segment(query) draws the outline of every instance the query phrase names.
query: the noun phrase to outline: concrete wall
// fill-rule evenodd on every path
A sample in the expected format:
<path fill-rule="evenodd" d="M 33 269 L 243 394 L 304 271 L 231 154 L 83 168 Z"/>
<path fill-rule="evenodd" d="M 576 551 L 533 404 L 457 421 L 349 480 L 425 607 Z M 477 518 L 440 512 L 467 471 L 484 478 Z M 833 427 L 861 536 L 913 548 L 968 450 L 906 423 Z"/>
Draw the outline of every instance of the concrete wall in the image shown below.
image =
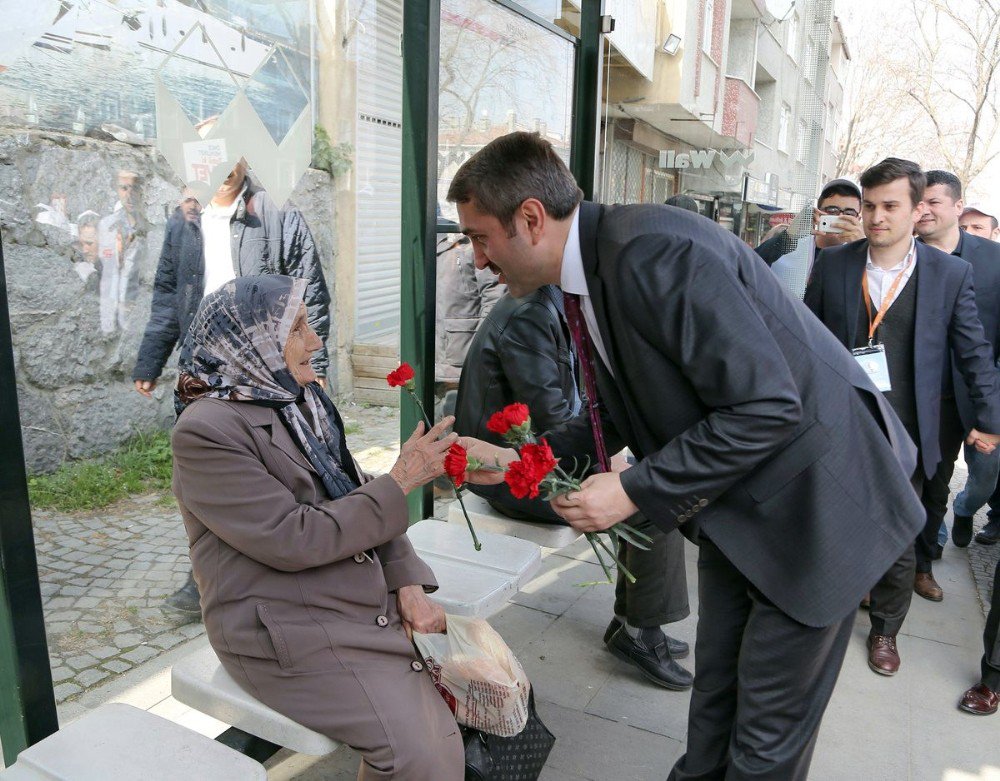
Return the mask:
<path fill-rule="evenodd" d="M 0 129 L 0 218 L 26 460 L 30 472 L 50 471 L 68 459 L 91 456 L 110 451 L 137 430 L 168 427 L 173 419 L 171 390 L 177 354 L 172 357 L 153 402 L 132 390 L 131 373 L 149 313 L 153 282 L 167 216 L 178 203 L 179 183 L 153 149 L 57 133 Z M 88 209 L 103 218 L 112 213 L 116 202 L 115 175 L 118 170 L 134 171 L 141 176 L 141 196 L 136 207 L 141 227 L 136 232 L 135 264 L 122 317 L 101 320 L 101 271 L 83 276 L 81 245 L 66 226 L 38 222 L 39 204 L 56 205 L 55 214 L 64 210 L 70 223 Z M 290 200 L 304 212 L 322 254 L 327 280 L 336 302 L 335 277 L 336 226 L 332 179 L 325 173 L 309 169 Z M 330 333 L 331 371 L 336 372 L 336 332 Z"/>

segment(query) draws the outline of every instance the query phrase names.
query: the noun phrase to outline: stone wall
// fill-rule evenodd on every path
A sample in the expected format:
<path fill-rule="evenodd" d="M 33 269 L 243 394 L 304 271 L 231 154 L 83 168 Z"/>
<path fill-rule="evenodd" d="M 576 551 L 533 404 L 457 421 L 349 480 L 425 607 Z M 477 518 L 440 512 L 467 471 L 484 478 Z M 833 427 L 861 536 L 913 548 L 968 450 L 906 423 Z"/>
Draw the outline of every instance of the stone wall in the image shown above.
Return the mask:
<path fill-rule="evenodd" d="M 130 377 L 150 309 L 153 281 L 167 217 L 179 201 L 180 183 L 154 149 L 57 133 L 0 129 L 0 217 L 26 463 L 30 473 L 51 471 L 66 460 L 107 453 L 136 431 L 169 427 L 173 419 L 171 387 L 175 378 L 176 353 L 171 359 L 151 402 L 134 391 Z M 93 220 L 113 214 L 117 200 L 116 173 L 123 170 L 139 173 L 142 191 L 135 208 L 134 264 L 120 312 L 113 312 L 113 299 L 102 284 L 102 271 L 89 272 L 83 247 L 70 224 L 90 210 Z M 309 169 L 291 199 L 304 214 L 319 247 L 334 301 L 335 218 L 332 179 L 325 173 Z M 336 372 L 336 333 L 330 333 L 331 371 Z"/>

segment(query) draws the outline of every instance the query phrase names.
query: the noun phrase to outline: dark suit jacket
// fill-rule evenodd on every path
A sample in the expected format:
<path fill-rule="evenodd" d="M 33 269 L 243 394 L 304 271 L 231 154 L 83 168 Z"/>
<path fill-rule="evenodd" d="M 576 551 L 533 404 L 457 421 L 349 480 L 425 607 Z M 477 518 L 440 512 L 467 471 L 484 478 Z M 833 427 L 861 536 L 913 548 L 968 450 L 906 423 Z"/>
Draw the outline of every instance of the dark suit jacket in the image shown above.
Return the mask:
<path fill-rule="evenodd" d="M 916 324 L 914 346 L 914 362 L 917 421 L 923 470 L 928 478 L 933 476 L 941 458 L 939 438 L 943 367 L 947 366 L 952 352 L 975 411 L 975 426 L 986 433 L 1000 433 L 1000 401 L 993 352 L 984 335 L 977 311 L 974 292 L 972 267 L 965 261 L 918 242 L 917 261 Z M 852 348 L 856 343 L 858 319 L 868 247 L 867 239 L 828 249 L 816 263 L 805 296 L 805 303 L 845 347 Z"/>
<path fill-rule="evenodd" d="M 972 265 L 976 306 L 986 339 L 991 345 L 994 365 L 1000 364 L 1000 244 L 968 233 L 963 232 L 958 256 Z M 975 410 L 958 368 L 958 363 L 952 360 L 950 381 L 945 389 L 953 391 L 965 430 L 971 429 L 975 424 Z"/>
<path fill-rule="evenodd" d="M 597 358 L 598 388 L 611 453 L 626 441 L 640 461 L 620 476 L 625 491 L 642 513 L 667 531 L 679 526 L 689 538 L 704 533 L 767 598 L 798 622 L 824 627 L 845 618 L 924 526 L 924 512 L 907 478 L 915 466 L 915 450 L 899 421 L 856 362 L 802 304 L 788 296 L 754 251 L 710 220 L 678 209 L 649 205 L 606 207 L 584 202 L 581 207 L 580 236 L 587 284 L 614 378 Z M 592 452 L 592 439 L 585 415 L 546 433 L 556 454 Z"/>

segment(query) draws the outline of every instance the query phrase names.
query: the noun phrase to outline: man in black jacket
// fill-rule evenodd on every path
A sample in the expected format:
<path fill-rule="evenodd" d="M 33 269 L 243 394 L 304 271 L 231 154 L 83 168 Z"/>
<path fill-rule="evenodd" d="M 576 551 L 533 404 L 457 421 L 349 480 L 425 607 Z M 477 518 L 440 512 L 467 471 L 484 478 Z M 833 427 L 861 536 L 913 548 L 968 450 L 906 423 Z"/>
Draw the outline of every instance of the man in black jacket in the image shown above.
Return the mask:
<path fill-rule="evenodd" d="M 916 466 L 915 451 L 900 422 L 858 364 L 800 302 L 791 299 L 751 249 L 709 219 L 655 204 L 611 207 L 579 201 L 582 194 L 551 145 L 536 134 L 514 133 L 492 141 L 462 166 L 451 183 L 448 199 L 457 202 L 461 227 L 473 241 L 479 266 L 493 266 L 516 296 L 558 282 L 572 307 L 575 336 L 592 344 L 593 354 L 581 353 L 581 368 L 596 381 L 599 424 L 581 415 L 546 434 L 558 457 L 595 453 L 595 441 L 605 439 L 610 453 L 627 443 L 639 462 L 626 471 L 592 475 L 579 491 L 554 501 L 555 510 L 581 532 L 600 532 L 640 511 L 665 531 L 677 528 L 699 544 L 699 612 L 695 680 L 689 717 L 687 752 L 673 768 L 670 779 L 806 779 L 819 724 L 843 662 L 857 602 L 922 529 L 925 515 L 907 477 Z M 473 456 L 509 462 L 516 454 L 470 438 L 465 440 Z M 469 475 L 475 482 L 496 482 L 495 472 Z"/>
<path fill-rule="evenodd" d="M 958 177 L 946 170 L 927 171 L 927 187 L 924 194 L 925 212 L 916 225 L 917 234 L 926 244 L 970 263 L 973 271 L 976 308 L 991 350 L 991 357 L 995 366 L 1000 358 L 1000 244 L 960 231 L 959 218 L 963 211 L 962 186 Z M 946 370 L 943 384 L 940 435 L 941 461 L 934 476 L 924 486 L 923 502 L 927 512 L 927 524 L 924 534 L 936 558 L 941 549 L 938 533 L 942 529 L 956 460 L 966 434 L 975 425 L 975 411 L 953 360 Z M 955 499 L 952 538 L 957 547 L 967 547 L 972 539 L 973 517 L 994 492 L 1000 467 L 1000 449 L 986 455 L 967 445 L 964 452 L 969 474 L 966 489 Z M 937 584 L 930 588 L 917 588 L 916 593 L 937 602 L 944 596 Z"/>
<path fill-rule="evenodd" d="M 307 280 L 306 302 L 310 325 L 324 342 L 324 347 L 313 355 L 313 366 L 321 380 L 326 377 L 329 361 L 326 346 L 330 323 L 330 298 L 315 243 L 301 213 L 294 209 L 280 210 L 264 191 L 251 182 L 245 163 L 240 162 L 215 194 L 211 202 L 196 219 L 171 219 L 168 224 L 156 273 L 151 311 L 132 376 L 137 391 L 148 397 L 175 347 L 184 337 L 197 309 L 205 295 L 234 277 L 270 273 L 302 277 Z"/>
<path fill-rule="evenodd" d="M 472 339 L 459 385 L 454 427 L 455 432 L 503 446 L 503 439 L 486 428 L 491 414 L 514 402 L 527 404 L 535 432 L 554 428 L 580 414 L 583 402 L 579 389 L 574 353 L 564 314 L 561 290 L 548 284 L 521 299 L 505 294 L 495 305 Z M 689 613 L 683 539 L 677 531 L 665 533 L 642 518 L 635 521 L 653 540 L 647 551 L 624 543 L 618 556 L 637 580 L 632 583 L 619 571 L 615 591 L 614 615 L 604 635 L 604 643 L 614 655 L 638 669 L 647 680 L 670 690 L 684 690 L 691 687 L 692 675 L 675 661 L 688 655 L 688 644 L 666 635 L 660 626 L 684 619 Z M 542 499 L 516 499 L 506 485 L 469 485 L 469 490 L 487 499 L 497 511 L 518 519 L 544 523 L 566 523 Z M 615 468 L 628 468 L 623 457 Z"/>
<path fill-rule="evenodd" d="M 1000 439 L 1000 392 L 992 348 L 984 336 L 973 291 L 971 265 L 912 238 L 914 227 L 923 212 L 926 177 L 915 163 L 890 157 L 862 174 L 864 224 L 869 239 L 826 250 L 815 266 L 804 301 L 846 348 L 853 350 L 860 364 L 882 383 L 881 389 L 918 447 L 921 462 L 912 475 L 914 487 L 921 493 L 925 480 L 933 477 L 941 460 L 940 435 L 942 376 L 953 357 L 974 409 L 974 423 L 966 442 L 984 453 L 991 453 Z M 869 667 L 879 675 L 895 675 L 901 663 L 895 639 L 907 615 L 913 591 L 938 589 L 931 570 L 934 542 L 921 532 L 872 588 L 870 606 Z"/>
<path fill-rule="evenodd" d="M 175 346 L 183 340 L 203 297 L 234 277 L 271 273 L 302 277 L 307 280 L 306 297 L 309 323 L 325 345 L 313 355 L 312 364 L 323 385 L 329 364 L 326 346 L 330 321 L 330 299 L 315 242 L 301 214 L 296 209 L 281 210 L 249 178 L 245 163 L 241 160 L 220 187 L 207 207 L 199 215 L 187 198 L 168 221 L 155 279 L 151 311 L 132 375 L 136 391 L 149 398 Z M 190 618 L 200 618 L 200 601 L 196 583 L 190 575 L 185 585 L 165 601 L 165 606 Z"/>

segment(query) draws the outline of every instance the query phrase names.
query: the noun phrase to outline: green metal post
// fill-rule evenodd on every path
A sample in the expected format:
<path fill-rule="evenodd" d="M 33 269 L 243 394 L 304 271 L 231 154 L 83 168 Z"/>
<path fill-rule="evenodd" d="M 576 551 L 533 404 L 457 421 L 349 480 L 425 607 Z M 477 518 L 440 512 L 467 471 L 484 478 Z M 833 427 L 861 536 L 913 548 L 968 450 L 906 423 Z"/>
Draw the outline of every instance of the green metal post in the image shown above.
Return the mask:
<path fill-rule="evenodd" d="M 581 0 L 580 41 L 577 49 L 576 70 L 574 88 L 573 121 L 570 167 L 587 200 L 593 199 L 599 128 L 599 103 L 602 48 L 602 26 L 603 0 Z"/>
<path fill-rule="evenodd" d="M 436 211 L 440 6 L 439 0 L 404 0 L 403 39 L 403 99 L 401 255 L 401 358 L 412 365 L 416 373 L 417 392 L 428 414 L 434 414 L 434 364 L 436 280 Z M 407 498 L 411 523 L 430 516 L 434 510 L 432 490 L 430 484 L 419 492 L 414 492 Z M 401 442 L 409 437 L 420 418 L 419 411 L 404 393 L 401 402 Z"/>
<path fill-rule="evenodd" d="M 20 427 L 3 251 L 0 244 L 0 736 L 5 764 L 11 766 L 21 751 L 56 731 L 58 727 L 41 600 Z"/>

